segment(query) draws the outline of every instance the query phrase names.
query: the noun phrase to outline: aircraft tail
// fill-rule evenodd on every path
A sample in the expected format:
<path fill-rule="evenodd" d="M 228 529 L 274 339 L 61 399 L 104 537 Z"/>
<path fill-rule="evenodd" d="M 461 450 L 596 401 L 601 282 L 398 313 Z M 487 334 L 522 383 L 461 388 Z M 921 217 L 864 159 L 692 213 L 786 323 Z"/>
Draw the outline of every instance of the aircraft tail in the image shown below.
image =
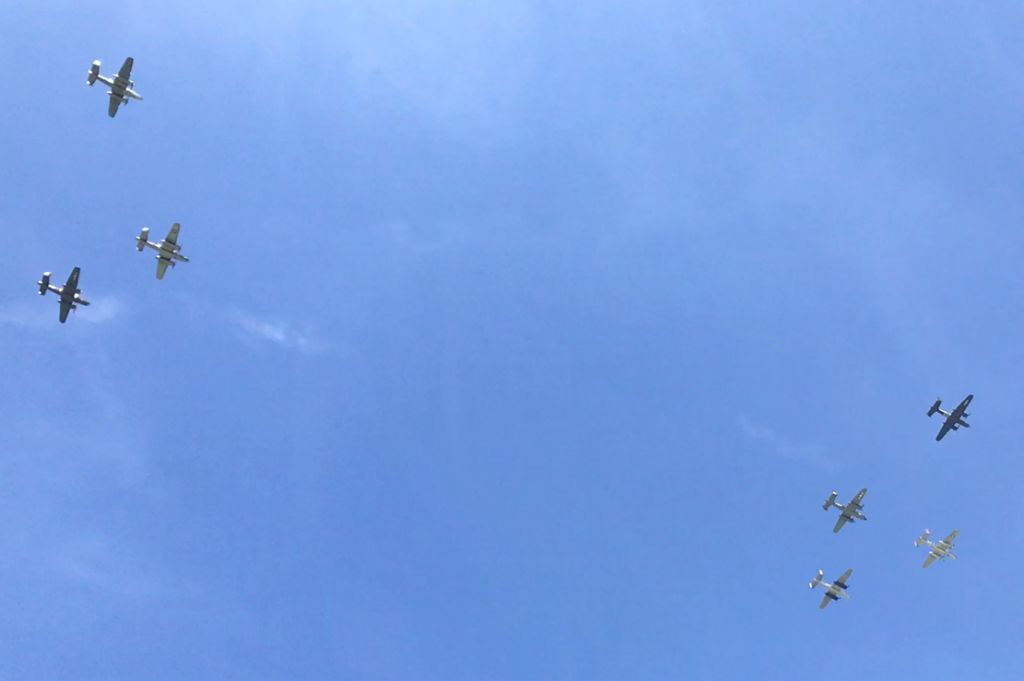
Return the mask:
<path fill-rule="evenodd" d="M 927 414 L 930 417 L 940 410 L 941 402 L 943 401 L 939 397 L 933 404 L 928 411 Z"/>
<path fill-rule="evenodd" d="M 140 233 L 137 238 L 136 246 L 138 251 L 141 252 L 143 251 L 148 241 L 149 229 L 148 227 L 143 227 Z"/>
<path fill-rule="evenodd" d="M 99 75 L 99 71 L 101 63 L 99 60 L 94 60 L 92 64 L 88 73 L 87 83 L 90 87 L 95 83 Z"/>
<path fill-rule="evenodd" d="M 39 295 L 45 295 L 49 288 L 50 282 L 51 272 L 44 272 L 40 281 L 37 282 L 39 289 Z"/>
<path fill-rule="evenodd" d="M 813 589 L 821 583 L 824 575 L 824 571 L 819 569 L 813 580 L 809 584 L 809 588 Z"/>
<path fill-rule="evenodd" d="M 837 493 L 836 491 L 832 491 L 829 497 L 825 501 L 822 506 L 823 510 L 828 511 L 832 506 L 836 505 Z"/>
<path fill-rule="evenodd" d="M 930 535 L 930 531 L 926 528 L 923 533 L 914 543 L 915 547 L 918 547 L 928 542 Z"/>

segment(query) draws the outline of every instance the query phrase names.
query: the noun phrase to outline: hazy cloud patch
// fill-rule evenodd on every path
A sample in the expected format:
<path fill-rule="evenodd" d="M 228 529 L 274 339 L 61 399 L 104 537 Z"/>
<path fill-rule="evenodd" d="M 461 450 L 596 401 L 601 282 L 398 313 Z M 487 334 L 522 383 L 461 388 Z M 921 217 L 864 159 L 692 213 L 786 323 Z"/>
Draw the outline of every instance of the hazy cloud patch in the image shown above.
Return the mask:
<path fill-rule="evenodd" d="M 835 471 L 840 467 L 828 458 L 823 448 L 818 445 L 805 443 L 795 443 L 778 434 L 775 430 L 770 427 L 757 424 L 744 415 L 739 415 L 736 420 L 737 424 L 746 437 L 753 442 L 763 445 L 783 459 L 791 461 L 809 464 L 828 471 Z"/>
<path fill-rule="evenodd" d="M 78 585 L 116 595 L 133 598 L 153 597 L 159 595 L 160 590 L 156 582 L 144 573 L 136 560 L 109 538 L 102 536 L 93 536 L 74 540 L 63 546 L 53 560 L 53 566 L 58 574 Z"/>
<path fill-rule="evenodd" d="M 284 322 L 260 319 L 244 312 L 236 311 L 232 313 L 232 320 L 241 333 L 243 339 L 252 342 L 267 342 L 282 348 L 295 351 L 307 355 L 313 355 L 320 354 L 328 349 L 327 343 L 321 338 L 317 332 L 307 325 L 300 327 Z"/>
<path fill-rule="evenodd" d="M 40 301 L 36 304 L 21 303 L 0 305 L 0 325 L 21 329 L 39 329 L 58 323 L 59 307 L 54 296 L 46 296 L 47 301 Z M 90 306 L 81 306 L 69 315 L 69 321 L 77 319 L 90 324 L 101 324 L 112 321 L 122 313 L 123 305 L 119 298 L 111 296 L 89 297 Z"/>
<path fill-rule="evenodd" d="M 122 302 L 118 298 L 110 296 L 103 296 L 87 300 L 92 304 L 86 308 L 79 308 L 78 315 L 83 321 L 93 324 L 100 324 L 108 322 L 120 316 L 123 308 Z"/>

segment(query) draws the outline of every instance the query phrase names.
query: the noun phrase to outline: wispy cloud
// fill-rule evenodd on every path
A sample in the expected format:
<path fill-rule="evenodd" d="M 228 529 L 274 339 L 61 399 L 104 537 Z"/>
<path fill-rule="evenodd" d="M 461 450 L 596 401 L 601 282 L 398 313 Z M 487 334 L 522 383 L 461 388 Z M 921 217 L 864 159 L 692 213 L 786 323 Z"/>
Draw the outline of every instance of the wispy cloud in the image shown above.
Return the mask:
<path fill-rule="evenodd" d="M 79 585 L 116 595 L 134 598 L 159 596 L 160 589 L 156 581 L 144 571 L 137 561 L 122 547 L 117 546 L 111 539 L 103 536 L 94 536 L 75 540 L 62 547 L 52 560 L 53 569 L 65 578 Z"/>
<path fill-rule="evenodd" d="M 118 298 L 110 296 L 89 298 L 91 305 L 87 308 L 79 308 L 79 316 L 83 321 L 93 324 L 100 324 L 108 322 L 116 318 L 121 314 L 123 307 L 122 302 Z"/>
<path fill-rule="evenodd" d="M 252 342 L 268 342 L 283 348 L 308 355 L 320 354 L 328 349 L 328 344 L 321 338 L 317 332 L 308 325 L 298 328 L 285 322 L 262 320 L 244 312 L 236 311 L 232 313 L 232 320 L 241 332 L 243 339 Z"/>
<path fill-rule="evenodd" d="M 23 303 L 0 305 L 0 325 L 22 329 L 36 329 L 49 327 L 58 321 L 58 305 L 53 301 L 57 299 L 49 295 L 45 301 L 33 301 L 37 304 Z M 90 324 L 101 324 L 111 321 L 119 316 L 123 308 L 121 300 L 113 296 L 89 297 L 90 307 L 79 307 L 77 311 L 73 311 L 74 318 Z"/>
<path fill-rule="evenodd" d="M 795 462 L 809 464 L 827 471 L 834 472 L 840 467 L 835 462 L 828 458 L 823 448 L 819 445 L 806 443 L 795 443 L 781 436 L 772 428 L 755 423 L 744 415 L 739 415 L 736 420 L 737 424 L 746 437 L 752 441 L 761 444 L 783 459 Z"/>

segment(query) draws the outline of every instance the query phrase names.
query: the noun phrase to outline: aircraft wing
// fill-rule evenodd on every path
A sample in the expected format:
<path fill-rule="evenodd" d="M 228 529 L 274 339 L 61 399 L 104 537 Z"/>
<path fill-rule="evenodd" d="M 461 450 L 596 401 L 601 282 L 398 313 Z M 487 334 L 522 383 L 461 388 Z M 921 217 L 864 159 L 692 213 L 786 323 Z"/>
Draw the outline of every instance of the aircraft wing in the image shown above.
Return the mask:
<path fill-rule="evenodd" d="M 849 578 L 852 573 L 852 569 L 848 569 L 833 583 L 845 589 Z"/>
<path fill-rule="evenodd" d="M 174 223 L 171 227 L 167 235 L 164 240 L 164 243 L 168 245 L 177 245 L 177 239 L 180 228 L 180 223 Z"/>
<path fill-rule="evenodd" d="M 108 109 L 108 114 L 111 118 L 115 117 L 122 100 L 122 98 L 114 93 L 109 96 Z"/>
<path fill-rule="evenodd" d="M 72 302 L 64 298 L 61 298 L 59 304 L 60 305 L 59 318 L 60 322 L 62 323 L 66 322 L 69 313 L 72 308 Z"/>
<path fill-rule="evenodd" d="M 163 279 L 165 272 L 169 262 L 167 259 L 158 256 L 157 260 L 156 279 Z"/>
<path fill-rule="evenodd" d="M 954 420 L 951 418 L 947 418 L 936 437 L 936 441 L 941 441 L 946 434 L 947 434 L 952 427 Z"/>
<path fill-rule="evenodd" d="M 839 517 L 834 526 L 833 532 L 837 534 L 840 530 L 849 519 L 850 518 L 841 511 Z"/>
<path fill-rule="evenodd" d="M 948 549 L 952 547 L 953 542 L 958 534 L 958 530 L 953 530 L 949 535 L 939 542 L 939 546 L 944 549 Z"/>
<path fill-rule="evenodd" d="M 928 556 L 924 562 L 922 566 L 923 568 L 927 568 L 936 560 L 937 556 L 933 551 L 930 551 Z"/>
<path fill-rule="evenodd" d="M 77 289 L 80 272 L 80 267 L 74 267 L 69 276 L 64 288 L 72 293 L 75 293 Z"/>
<path fill-rule="evenodd" d="M 133 57 L 127 57 L 118 73 L 118 76 L 129 81 L 131 72 L 133 65 Z"/>
<path fill-rule="evenodd" d="M 824 609 L 832 600 L 830 593 L 826 592 L 819 606 L 820 609 Z"/>
<path fill-rule="evenodd" d="M 864 488 L 859 491 L 851 501 L 846 506 L 852 510 L 855 510 L 861 508 L 861 503 L 868 489 Z"/>

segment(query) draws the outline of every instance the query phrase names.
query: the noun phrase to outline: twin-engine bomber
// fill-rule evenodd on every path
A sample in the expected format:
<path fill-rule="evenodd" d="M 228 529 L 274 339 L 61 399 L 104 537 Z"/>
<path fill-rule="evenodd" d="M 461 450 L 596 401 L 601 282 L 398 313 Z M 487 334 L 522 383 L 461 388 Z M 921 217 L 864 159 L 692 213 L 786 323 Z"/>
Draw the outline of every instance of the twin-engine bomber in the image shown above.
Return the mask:
<path fill-rule="evenodd" d="M 965 411 L 973 398 L 973 394 L 968 394 L 952 412 L 948 412 L 940 408 L 942 400 L 938 397 L 926 414 L 930 417 L 937 413 L 946 418 L 936 437 L 936 441 L 941 441 L 946 434 L 951 430 L 958 430 L 960 427 L 969 428 L 969 424 L 964 419 L 970 415 Z"/>
<path fill-rule="evenodd" d="M 839 508 L 840 514 L 832 531 L 837 534 L 846 522 L 853 522 L 856 520 L 867 520 L 861 511 L 863 507 L 861 503 L 868 489 L 863 487 L 848 504 L 844 505 L 837 503 L 837 491 L 832 491 L 830 496 L 826 499 L 823 505 L 823 510 L 827 511 L 832 507 Z"/>
<path fill-rule="evenodd" d="M 141 252 L 147 247 L 157 251 L 156 260 L 157 260 L 156 279 L 162 279 L 168 266 L 174 267 L 177 262 L 186 262 L 190 260 L 180 253 L 181 246 L 176 242 L 180 228 L 180 223 L 173 223 L 166 237 L 157 244 L 148 240 L 149 228 L 144 226 L 136 239 L 137 250 Z"/>
<path fill-rule="evenodd" d="M 49 290 L 59 296 L 58 302 L 60 306 L 59 321 L 65 323 L 70 311 L 77 309 L 77 305 L 90 305 L 81 295 L 81 291 L 78 287 L 78 281 L 80 273 L 80 268 L 75 266 L 63 287 L 56 286 L 50 283 L 51 272 L 44 272 L 41 279 L 37 283 L 39 287 L 39 295 L 45 295 Z"/>
<path fill-rule="evenodd" d="M 958 529 L 954 529 L 948 536 L 936 543 L 929 541 L 930 531 L 926 528 L 923 533 L 914 543 L 915 548 L 925 544 L 930 547 L 929 554 L 921 567 L 927 568 L 936 560 L 943 560 L 947 558 L 956 559 L 956 555 L 952 553 L 953 543 L 958 533 Z"/>
<path fill-rule="evenodd" d="M 819 606 L 822 610 L 832 601 L 837 601 L 841 597 L 849 600 L 847 581 L 852 573 L 852 569 L 846 570 L 833 584 L 823 581 L 824 571 L 819 569 L 815 577 L 809 584 L 809 588 L 813 589 L 819 586 L 825 589 L 826 592 Z"/>
<path fill-rule="evenodd" d="M 117 75 L 113 77 L 101 75 L 99 71 L 101 64 L 100 60 L 95 60 L 92 64 L 88 73 L 87 82 L 91 87 L 97 80 L 111 88 L 107 93 L 109 97 L 108 114 L 113 119 L 121 105 L 126 105 L 130 99 L 143 100 L 142 96 L 133 90 L 134 83 L 130 78 L 133 62 L 133 57 L 127 57 Z"/>

